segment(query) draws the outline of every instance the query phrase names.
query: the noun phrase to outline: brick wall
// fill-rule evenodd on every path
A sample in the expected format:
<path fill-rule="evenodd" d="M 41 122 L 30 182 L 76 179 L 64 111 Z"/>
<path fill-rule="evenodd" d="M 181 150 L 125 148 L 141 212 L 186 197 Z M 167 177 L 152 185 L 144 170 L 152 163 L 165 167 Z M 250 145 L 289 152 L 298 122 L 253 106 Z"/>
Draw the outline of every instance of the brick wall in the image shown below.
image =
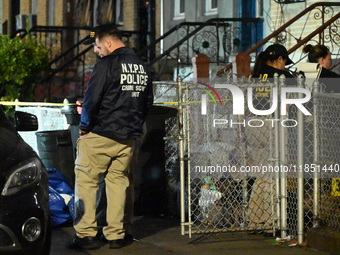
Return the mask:
<path fill-rule="evenodd" d="M 64 24 L 64 8 L 63 4 L 64 0 L 55 0 L 55 18 L 54 22 L 55 26 L 63 26 Z"/>
<path fill-rule="evenodd" d="M 31 0 L 21 0 L 20 3 L 20 14 L 30 14 L 31 12 Z"/>
<path fill-rule="evenodd" d="M 138 5 L 138 1 L 132 0 L 124 0 L 123 6 L 124 12 L 124 26 L 123 24 L 122 30 L 134 31 L 137 30 L 138 26 L 138 22 L 137 18 L 138 14 L 137 11 Z M 136 37 L 134 35 L 133 38 L 130 38 L 128 47 L 134 47 L 137 43 Z"/>
<path fill-rule="evenodd" d="M 288 50 L 289 49 L 294 46 L 297 42 L 296 38 L 304 38 L 312 32 L 322 25 L 321 12 L 317 8 L 309 13 L 309 16 L 306 15 L 302 18 L 301 18 L 287 29 L 289 38 L 284 44 Z M 272 22 L 271 26 L 272 30 L 279 28 L 282 22 L 286 22 L 302 11 L 307 7 L 317 2 L 321 2 L 318 0 L 306 0 L 306 3 L 282 5 L 283 9 L 282 8 L 283 14 L 282 16 L 281 10 L 278 5 L 272 2 L 271 7 L 271 14 Z M 337 40 L 334 34 L 332 35 L 329 34 L 329 30 L 328 29 L 324 31 L 324 43 L 318 35 L 316 36 L 309 41 L 308 44 L 316 45 L 317 43 L 321 43 L 325 45 L 329 48 L 332 53 L 332 65 L 337 64 L 340 60 L 339 56 L 340 48 L 337 44 L 330 40 L 331 39 L 336 41 Z M 325 22 L 331 18 L 336 14 L 340 12 L 340 7 L 327 7 L 325 16 L 324 17 Z M 290 55 L 294 62 L 301 58 L 306 57 L 306 54 L 302 52 L 303 47 L 301 47 L 294 52 L 294 53 Z M 333 71 L 339 73 L 340 68 L 334 68 Z M 338 0 L 334 1 L 334 0 L 330 2 L 338 3 Z M 303 62 L 307 60 L 304 58 Z M 284 17 L 284 20 L 281 19 Z"/>
<path fill-rule="evenodd" d="M 48 7 L 48 1 L 46 0 L 38 0 L 37 3 L 37 25 L 39 26 L 43 26 L 47 25 L 47 21 Z"/>
<path fill-rule="evenodd" d="M 307 1 L 302 3 L 286 4 L 280 5 L 271 0 L 271 20 L 272 18 L 271 27 L 272 32 L 277 29 L 285 23 L 297 15 L 301 12 L 307 7 L 317 2 L 320 2 L 320 0 L 305 0 Z M 320 17 L 320 11 L 316 10 L 311 11 L 313 12 L 308 13 L 288 28 L 287 31 L 293 36 L 289 36 L 290 40 L 285 41 L 285 45 L 288 49 L 294 46 L 297 42 L 295 38 L 305 37 L 312 32 L 322 25 L 322 21 L 318 18 L 316 18 L 318 14 Z M 334 13 L 340 12 L 340 7 L 334 7 L 332 12 L 331 10 L 329 14 L 325 15 L 325 22 L 332 17 Z M 312 43 L 315 44 L 319 39 L 318 37 L 314 37 L 315 42 Z M 334 2 L 339 2 L 337 1 L 331 1 Z"/>
<path fill-rule="evenodd" d="M 10 26 L 9 14 L 10 12 L 10 6 L 9 4 L 10 0 L 3 0 L 2 13 L 2 24 L 3 22 L 2 26 L 4 26 L 4 23 L 5 25 L 7 21 L 7 26 L 5 27 L 3 27 L 3 33 L 6 33 L 6 30 L 8 33 Z"/>
<path fill-rule="evenodd" d="M 123 30 L 136 30 L 137 26 L 137 9 L 138 5 L 137 1 L 133 0 L 124 0 L 124 21 Z"/>

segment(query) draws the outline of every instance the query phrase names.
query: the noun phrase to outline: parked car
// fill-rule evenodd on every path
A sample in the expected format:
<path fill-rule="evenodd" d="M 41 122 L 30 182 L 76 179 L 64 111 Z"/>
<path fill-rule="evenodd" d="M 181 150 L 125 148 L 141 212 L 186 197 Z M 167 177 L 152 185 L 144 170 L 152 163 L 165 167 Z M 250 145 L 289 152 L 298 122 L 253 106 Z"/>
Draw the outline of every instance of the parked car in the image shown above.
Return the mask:
<path fill-rule="evenodd" d="M 51 239 L 51 229 L 50 224 L 49 201 L 48 176 L 45 167 L 35 151 L 23 140 L 17 131 L 33 131 L 38 129 L 38 122 L 36 116 L 27 113 L 19 112 L 15 112 L 14 123 L 13 125 L 0 106 L 0 254 L 7 254 L 47 255 L 50 253 Z"/>

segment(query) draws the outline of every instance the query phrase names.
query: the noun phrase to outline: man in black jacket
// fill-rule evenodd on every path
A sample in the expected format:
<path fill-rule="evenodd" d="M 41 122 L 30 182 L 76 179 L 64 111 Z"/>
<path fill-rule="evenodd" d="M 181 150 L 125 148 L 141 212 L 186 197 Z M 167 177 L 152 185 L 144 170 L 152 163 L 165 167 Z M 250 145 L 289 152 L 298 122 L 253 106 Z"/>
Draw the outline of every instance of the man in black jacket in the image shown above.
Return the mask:
<path fill-rule="evenodd" d="M 125 47 L 121 39 L 120 32 L 116 27 L 109 25 L 100 25 L 91 32 L 90 38 L 86 43 L 93 43 L 97 54 L 102 57 L 95 66 L 90 78 L 88 88 L 85 94 L 82 110 L 80 126 L 80 136 L 78 143 L 77 158 L 75 164 L 75 175 L 76 217 L 74 221 L 74 226 L 76 233 L 73 239 L 66 245 L 71 249 L 95 249 L 100 247 L 96 237 L 97 233 L 96 210 L 96 194 L 98 190 L 98 183 L 101 175 L 105 174 L 105 179 L 107 202 L 107 225 L 103 229 L 103 234 L 109 242 L 110 248 L 122 248 L 125 244 L 124 240 L 125 232 L 123 225 L 124 209 L 126 194 L 126 190 L 129 185 L 128 174 L 135 140 L 140 137 L 143 131 L 142 127 L 148 110 L 152 105 L 153 99 L 151 75 L 147 66 L 135 55 L 133 50 Z"/>

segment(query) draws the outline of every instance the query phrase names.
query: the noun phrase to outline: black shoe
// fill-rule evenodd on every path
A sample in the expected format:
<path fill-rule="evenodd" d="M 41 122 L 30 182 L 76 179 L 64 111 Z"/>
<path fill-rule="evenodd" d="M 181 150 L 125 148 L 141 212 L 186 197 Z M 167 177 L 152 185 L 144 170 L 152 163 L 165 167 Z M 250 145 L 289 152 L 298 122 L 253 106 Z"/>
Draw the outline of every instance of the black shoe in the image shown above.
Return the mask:
<path fill-rule="evenodd" d="M 73 239 L 66 243 L 66 247 L 70 249 L 89 250 L 97 249 L 100 248 L 99 242 L 98 241 L 96 237 L 88 237 L 80 238 L 75 234 L 73 238 Z"/>
<path fill-rule="evenodd" d="M 270 231 L 266 231 L 263 233 L 264 237 L 274 237 L 274 233 Z"/>
<path fill-rule="evenodd" d="M 124 238 L 125 246 L 128 245 L 132 244 L 132 243 L 134 240 L 133 235 L 129 234 L 125 234 Z"/>
<path fill-rule="evenodd" d="M 99 241 L 107 243 L 109 241 L 105 238 L 104 234 L 97 234 L 97 238 Z"/>
<path fill-rule="evenodd" d="M 263 234 L 264 231 L 262 230 L 254 230 L 246 232 L 250 235 L 254 235 Z"/>
<path fill-rule="evenodd" d="M 123 238 L 125 245 L 127 245 L 131 244 L 134 240 L 133 235 L 129 234 L 125 234 L 124 239 Z M 103 242 L 107 242 L 109 241 L 105 238 L 104 234 L 99 234 L 101 235 L 97 235 L 98 240 L 99 240 Z"/>
<path fill-rule="evenodd" d="M 114 240 L 110 240 L 109 243 L 109 248 L 112 249 L 118 249 L 124 247 L 126 244 L 124 240 L 125 239 L 118 239 Z"/>
<path fill-rule="evenodd" d="M 271 230 L 272 231 L 266 231 L 263 233 L 265 237 L 280 237 L 281 235 L 281 230 L 276 230 L 275 233 Z"/>

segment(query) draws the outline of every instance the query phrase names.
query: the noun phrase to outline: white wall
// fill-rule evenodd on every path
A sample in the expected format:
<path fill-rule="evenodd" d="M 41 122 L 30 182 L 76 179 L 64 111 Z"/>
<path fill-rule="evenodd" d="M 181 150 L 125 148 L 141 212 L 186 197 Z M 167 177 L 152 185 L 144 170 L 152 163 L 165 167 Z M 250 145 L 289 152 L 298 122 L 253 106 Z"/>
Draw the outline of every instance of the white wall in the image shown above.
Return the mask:
<path fill-rule="evenodd" d="M 16 111 L 21 111 L 33 114 L 37 116 L 38 120 L 38 130 L 36 131 L 30 131 L 18 132 L 25 141 L 27 143 L 38 153 L 36 133 L 38 131 L 59 130 L 64 130 L 68 128 L 68 126 L 65 115 L 64 116 L 61 112 L 62 107 L 25 107 L 16 106 Z"/>

